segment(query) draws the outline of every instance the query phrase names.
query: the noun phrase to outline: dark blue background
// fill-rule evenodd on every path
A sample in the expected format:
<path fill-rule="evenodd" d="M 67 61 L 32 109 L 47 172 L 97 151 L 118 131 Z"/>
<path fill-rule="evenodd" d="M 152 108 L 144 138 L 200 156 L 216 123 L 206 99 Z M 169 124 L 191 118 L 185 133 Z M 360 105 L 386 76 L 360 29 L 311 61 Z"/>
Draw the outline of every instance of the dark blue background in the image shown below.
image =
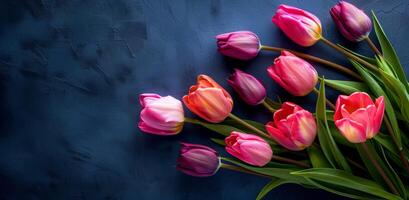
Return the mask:
<path fill-rule="evenodd" d="M 276 96 L 298 102 L 309 109 L 314 109 L 316 95 L 312 94 L 305 98 L 291 98 L 266 75 L 266 68 L 277 54 L 263 51 L 254 61 L 246 63 L 225 58 L 217 53 L 214 36 L 220 33 L 239 30 L 251 30 L 258 34 L 264 44 L 293 48 L 314 54 L 349 66 L 344 58 L 321 43 L 309 48 L 301 48 L 294 45 L 270 22 L 273 12 L 280 3 L 301 7 L 317 15 L 322 21 L 325 36 L 332 40 L 369 54 L 366 44 L 349 44 L 337 33 L 327 10 L 337 1 L 272 1 L 176 0 L 2 0 L 0 8 L 0 199 L 253 199 L 268 180 L 243 174 L 222 170 L 213 177 L 200 179 L 184 175 L 174 169 L 180 141 L 205 144 L 215 146 L 208 139 L 213 133 L 205 129 L 188 124 L 180 135 L 172 137 L 162 137 L 143 134 L 137 128 L 140 108 L 137 95 L 147 91 L 181 98 L 200 73 L 209 74 L 231 91 L 225 80 L 234 67 L 239 67 L 263 80 L 272 99 Z M 404 0 L 371 2 L 362 0 L 353 2 L 367 11 L 374 9 L 395 46 L 404 66 L 409 65 L 408 36 L 409 5 Z M 285 185 L 268 194 L 268 199 L 300 199 L 311 198 L 336 199 L 340 197 L 322 191 L 306 189 L 295 185 Z M 234 113 L 245 118 L 259 120 L 264 123 L 272 116 L 262 108 L 245 106 L 234 94 L 235 100 Z M 330 78 L 345 79 L 349 78 L 315 64 L 320 74 Z M 336 97 L 334 93 L 330 94 L 331 100 Z"/>

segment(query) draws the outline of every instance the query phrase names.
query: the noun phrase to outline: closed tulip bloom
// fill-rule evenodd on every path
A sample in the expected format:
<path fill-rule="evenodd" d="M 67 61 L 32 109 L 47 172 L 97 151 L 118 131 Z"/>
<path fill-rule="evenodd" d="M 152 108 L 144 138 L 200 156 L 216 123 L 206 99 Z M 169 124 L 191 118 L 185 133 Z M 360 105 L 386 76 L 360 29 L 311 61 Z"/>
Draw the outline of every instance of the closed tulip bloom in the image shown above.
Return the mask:
<path fill-rule="evenodd" d="M 344 1 L 340 1 L 340 2 L 330 9 L 330 13 L 337 27 L 343 36 L 349 40 L 355 42 L 362 40 L 368 36 L 372 28 L 372 23 L 369 17 L 360 9 L 359 9 L 352 4 L 348 3 Z"/>
<path fill-rule="evenodd" d="M 228 82 L 239 95 L 243 101 L 244 101 L 248 104 L 253 105 L 257 105 L 264 101 L 266 97 L 266 90 L 262 84 L 258 79 L 251 75 L 240 70 L 236 69 L 235 68 L 235 73 L 234 73 L 229 77 Z"/>
<path fill-rule="evenodd" d="M 184 112 L 183 107 L 181 101 L 178 100 L 171 96 L 167 96 L 163 97 L 157 94 L 146 93 L 139 96 L 140 103 L 142 107 L 142 110 L 140 114 L 140 120 L 138 125 L 140 129 L 144 132 L 149 133 L 160 135 L 174 135 L 178 133 L 182 130 L 184 121 Z"/>
<path fill-rule="evenodd" d="M 217 41 L 218 51 L 222 54 L 226 56 L 242 60 L 249 60 L 257 56 L 259 52 L 260 48 L 260 42 L 258 37 L 255 33 L 248 31 L 236 31 L 238 32 L 233 32 L 221 34 L 216 36 Z"/>
<path fill-rule="evenodd" d="M 354 143 L 362 143 L 369 139 L 373 138 L 379 131 L 381 126 L 384 114 L 385 107 L 384 102 L 384 97 L 382 96 L 378 98 L 373 102 L 369 95 L 364 92 L 354 92 L 350 96 L 340 95 L 337 100 L 335 113 L 334 118 L 335 124 L 342 134 L 349 142 Z"/>
<path fill-rule="evenodd" d="M 177 169 L 186 174 L 197 177 L 206 177 L 214 175 L 218 171 L 220 164 L 220 159 L 217 152 L 211 148 L 202 145 L 185 143 L 181 143 L 181 146 L 179 158 L 177 160 Z"/>
<path fill-rule="evenodd" d="M 190 111 L 191 111 L 202 118 L 210 122 L 214 123 L 218 123 L 224 120 L 230 113 L 233 107 L 233 101 L 231 97 L 228 92 L 224 90 L 221 86 L 208 76 L 204 75 L 199 75 L 197 78 L 197 84 L 190 87 L 188 95 L 183 96 L 183 101 Z"/>
<path fill-rule="evenodd" d="M 316 122 L 312 114 L 299 106 L 293 103 L 285 102 L 280 109 L 275 112 L 273 117 L 273 121 L 266 124 L 266 129 L 272 138 L 281 145 L 289 150 L 298 151 L 302 150 L 310 146 L 313 142 L 315 138 L 317 133 L 317 129 Z"/>
<path fill-rule="evenodd" d="M 286 5 L 281 4 L 278 8 L 275 14 L 272 19 L 272 22 L 276 25 L 292 40 L 299 45 L 307 47 L 311 46 L 317 42 L 321 37 L 322 32 L 321 23 L 319 19 L 314 15 L 304 10 L 294 7 Z"/>
<path fill-rule="evenodd" d="M 263 166 L 267 164 L 272 158 L 273 152 L 269 144 L 265 140 L 260 137 L 255 135 L 242 133 L 234 131 L 225 139 L 226 147 L 226 151 L 230 154 L 246 163 L 257 166 Z"/>
<path fill-rule="evenodd" d="M 276 82 L 288 92 L 295 96 L 304 96 L 310 93 L 314 88 L 318 80 L 318 76 L 317 72 L 311 64 L 287 51 L 282 51 L 280 56 L 274 60 L 274 64 L 267 69 L 270 76 Z"/>

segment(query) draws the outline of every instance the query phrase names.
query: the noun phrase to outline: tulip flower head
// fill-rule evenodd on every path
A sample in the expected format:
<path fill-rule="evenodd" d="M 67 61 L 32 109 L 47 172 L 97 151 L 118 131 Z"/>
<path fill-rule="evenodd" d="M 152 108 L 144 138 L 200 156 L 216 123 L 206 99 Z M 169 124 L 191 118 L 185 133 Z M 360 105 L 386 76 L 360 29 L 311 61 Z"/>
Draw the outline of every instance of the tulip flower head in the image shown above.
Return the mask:
<path fill-rule="evenodd" d="M 220 159 L 217 152 L 211 148 L 202 145 L 185 143 L 181 143 L 181 146 L 179 158 L 177 160 L 177 169 L 186 174 L 197 177 L 206 177 L 214 175 L 218 170 L 221 164 Z"/>
<path fill-rule="evenodd" d="M 340 2 L 330 9 L 330 13 L 337 27 L 343 36 L 349 40 L 353 42 L 357 42 L 362 40 L 368 36 L 372 28 L 372 23 L 369 17 L 363 11 L 351 4 L 344 1 L 340 1 Z"/>
<path fill-rule="evenodd" d="M 318 79 L 318 74 L 314 67 L 306 61 L 298 57 L 287 51 L 282 51 L 280 56 L 274 60 L 274 65 L 270 66 L 267 70 L 271 78 L 275 80 L 278 84 L 291 94 L 295 96 L 304 96 L 310 93 L 314 88 L 317 83 Z"/>
<path fill-rule="evenodd" d="M 257 166 L 263 166 L 267 164 L 272 158 L 273 152 L 269 144 L 265 140 L 260 137 L 255 135 L 242 133 L 234 131 L 225 139 L 226 147 L 226 151 L 235 157 L 249 164 Z"/>
<path fill-rule="evenodd" d="M 263 102 L 266 97 L 266 90 L 262 84 L 258 79 L 251 75 L 240 70 L 236 69 L 235 68 L 235 73 L 234 73 L 229 77 L 228 82 L 239 95 L 243 101 L 250 105 L 257 105 Z"/>
<path fill-rule="evenodd" d="M 292 40 L 299 45 L 307 47 L 311 46 L 317 42 L 321 37 L 322 32 L 321 23 L 319 19 L 314 15 L 304 10 L 294 7 L 286 5 L 281 4 L 278 8 L 275 14 L 272 19 L 272 22 L 276 25 Z"/>
<path fill-rule="evenodd" d="M 369 139 L 373 138 L 378 133 L 381 126 L 384 114 L 385 107 L 384 102 L 384 96 L 377 98 L 374 103 L 371 98 L 367 93 L 363 92 L 354 92 L 350 96 L 340 95 L 336 102 L 336 108 L 335 112 L 334 117 L 335 124 L 342 134 L 349 142 L 354 143 L 362 143 Z"/>
<path fill-rule="evenodd" d="M 171 96 L 162 97 L 158 94 L 144 93 L 139 96 L 140 103 L 142 107 L 142 110 L 140 114 L 140 121 L 138 125 L 140 129 L 144 132 L 149 133 L 160 135 L 174 135 L 178 133 L 182 130 L 184 122 L 184 112 L 182 104 L 180 101 Z"/>
<path fill-rule="evenodd" d="M 218 123 L 224 120 L 230 113 L 233 107 L 233 101 L 229 93 L 224 89 L 210 77 L 205 75 L 199 75 L 197 78 L 197 84 L 190 87 L 188 94 L 183 97 L 183 102 L 189 109 L 191 111 L 202 118 L 210 122 L 214 123 Z"/>
<path fill-rule="evenodd" d="M 289 150 L 298 151 L 302 150 L 310 146 L 313 142 L 315 138 L 317 133 L 317 129 L 316 122 L 312 114 L 299 106 L 293 103 L 285 102 L 280 109 L 275 112 L 273 117 L 273 121 L 266 124 L 266 129 L 272 138 L 281 145 Z"/>
<path fill-rule="evenodd" d="M 234 32 L 226 33 L 215 36 L 217 40 L 218 51 L 222 54 L 229 57 L 235 58 L 241 60 L 249 60 L 257 56 L 260 50 L 260 42 L 258 37 L 255 33 L 248 31 L 238 31 Z"/>

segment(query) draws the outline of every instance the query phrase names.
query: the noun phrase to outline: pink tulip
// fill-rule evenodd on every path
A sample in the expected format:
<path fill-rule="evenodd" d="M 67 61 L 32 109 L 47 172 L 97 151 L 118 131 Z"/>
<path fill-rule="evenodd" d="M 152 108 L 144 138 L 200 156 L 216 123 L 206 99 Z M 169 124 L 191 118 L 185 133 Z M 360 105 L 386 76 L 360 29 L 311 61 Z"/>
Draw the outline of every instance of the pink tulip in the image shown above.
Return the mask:
<path fill-rule="evenodd" d="M 138 125 L 140 129 L 144 132 L 149 133 L 160 135 L 174 135 L 178 133 L 182 130 L 184 121 L 184 113 L 182 103 L 178 100 L 171 96 L 161 97 L 160 95 L 148 93 L 146 93 L 139 96 L 140 103 L 142 107 L 142 110 L 140 114 L 140 121 Z"/>
<path fill-rule="evenodd" d="M 225 139 L 226 147 L 226 151 L 235 157 L 249 164 L 257 166 L 263 166 L 267 164 L 272 158 L 273 153 L 271 148 L 265 140 L 260 137 L 255 135 L 242 133 L 234 131 Z"/>
<path fill-rule="evenodd" d="M 295 96 L 304 96 L 310 93 L 314 88 L 318 80 L 318 76 L 317 72 L 311 64 L 287 51 L 282 51 L 280 56 L 274 60 L 274 65 L 270 66 L 267 70 L 271 78 L 272 78 L 282 87 L 291 94 Z"/>
<path fill-rule="evenodd" d="M 350 41 L 357 42 L 362 40 L 368 36 L 372 28 L 372 23 L 370 19 L 364 12 L 353 5 L 344 1 L 340 1 L 340 2 L 330 9 L 330 13 L 334 21 L 342 35 Z"/>
<path fill-rule="evenodd" d="M 248 31 L 237 31 L 235 32 L 225 33 L 216 36 L 218 49 L 219 52 L 226 56 L 242 60 L 249 60 L 257 56 L 260 49 L 260 42 L 258 37 L 255 33 Z"/>
<path fill-rule="evenodd" d="M 362 143 L 369 139 L 373 138 L 378 132 L 381 126 L 384 114 L 385 107 L 384 102 L 384 97 L 382 96 L 376 99 L 375 104 L 372 100 L 368 94 L 364 92 L 354 92 L 350 96 L 340 95 L 337 100 L 336 104 L 336 108 L 334 116 L 335 125 L 337 126 L 341 133 L 346 139 L 352 143 Z"/>
<path fill-rule="evenodd" d="M 284 147 L 290 150 L 297 151 L 303 150 L 311 145 L 316 137 L 317 131 L 316 121 L 314 119 L 313 115 L 299 106 L 295 104 L 289 102 L 285 102 L 279 110 L 274 113 L 273 121 L 266 124 L 266 128 L 271 137 L 277 142 Z"/>
<path fill-rule="evenodd" d="M 197 177 L 206 177 L 214 175 L 218 170 L 220 166 L 220 159 L 217 152 L 211 148 L 202 145 L 185 143 L 181 143 L 181 146 L 179 158 L 177 160 L 177 169 L 186 174 Z"/>
<path fill-rule="evenodd" d="M 273 16 L 272 21 L 275 24 L 292 40 L 296 43 L 302 46 L 306 47 L 311 46 L 317 42 L 321 37 L 322 32 L 321 23 L 319 19 L 314 15 L 304 10 L 294 7 L 286 5 L 281 4 L 278 8 L 275 15 Z"/>
<path fill-rule="evenodd" d="M 263 102 L 266 96 L 266 90 L 262 84 L 258 79 L 251 75 L 240 70 L 236 69 L 235 68 L 235 73 L 230 76 L 228 80 L 228 82 L 244 101 L 248 104 L 253 105 L 257 105 Z"/>

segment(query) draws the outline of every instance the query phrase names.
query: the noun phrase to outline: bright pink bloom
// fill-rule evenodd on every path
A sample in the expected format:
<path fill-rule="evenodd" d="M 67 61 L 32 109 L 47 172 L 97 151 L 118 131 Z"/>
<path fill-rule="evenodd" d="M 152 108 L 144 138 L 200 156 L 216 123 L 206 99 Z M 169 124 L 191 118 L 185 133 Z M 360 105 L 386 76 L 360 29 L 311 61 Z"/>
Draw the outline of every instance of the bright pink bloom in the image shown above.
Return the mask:
<path fill-rule="evenodd" d="M 311 64 L 287 51 L 282 51 L 280 56 L 274 60 L 274 65 L 270 66 L 267 70 L 271 78 L 272 78 L 282 87 L 291 94 L 295 96 L 304 96 L 310 93 L 314 88 L 318 80 L 318 76 L 317 72 Z"/>
<path fill-rule="evenodd" d="M 278 26 L 288 37 L 296 43 L 302 46 L 311 46 L 317 42 L 321 37 L 322 32 L 321 23 L 319 19 L 314 15 L 304 10 L 294 7 L 286 5 L 281 4 L 278 8 L 275 14 L 272 19 L 272 22 Z"/>
<path fill-rule="evenodd" d="M 140 114 L 140 121 L 138 125 L 140 129 L 144 132 L 160 135 L 174 135 L 178 133 L 182 130 L 184 121 L 184 113 L 182 103 L 178 100 L 171 96 L 161 97 L 160 95 L 148 93 L 144 93 L 139 96 L 140 103 L 142 107 L 142 110 Z"/>
<path fill-rule="evenodd" d="M 234 131 L 225 139 L 226 147 L 226 151 L 235 157 L 249 164 L 257 166 L 263 166 L 267 164 L 272 158 L 273 151 L 270 146 L 265 140 L 260 137 L 255 135 L 242 133 Z"/>
<path fill-rule="evenodd" d="M 260 42 L 258 37 L 255 33 L 248 31 L 237 31 L 235 32 L 225 33 L 216 36 L 218 49 L 219 52 L 226 56 L 242 60 L 249 60 L 257 56 L 260 49 Z"/>
<path fill-rule="evenodd" d="M 220 164 L 220 159 L 217 152 L 211 148 L 203 145 L 185 143 L 181 143 L 181 146 L 179 158 L 177 160 L 177 169 L 181 171 L 186 174 L 197 177 L 206 177 L 214 175 L 218 171 Z"/>
<path fill-rule="evenodd" d="M 228 82 L 244 101 L 248 104 L 253 105 L 257 105 L 263 102 L 266 96 L 266 90 L 262 84 L 258 79 L 251 75 L 240 70 L 236 69 L 235 68 L 235 73 L 230 76 L 228 80 Z"/>
<path fill-rule="evenodd" d="M 330 9 L 330 13 L 337 27 L 343 36 L 349 40 L 355 42 L 361 41 L 368 36 L 372 28 L 372 23 L 370 18 L 360 9 L 351 4 L 344 1 L 340 1 L 340 2 Z"/>
<path fill-rule="evenodd" d="M 375 104 L 372 100 L 368 94 L 364 92 L 354 92 L 350 96 L 340 95 L 337 100 L 336 104 L 336 108 L 334 116 L 335 125 L 337 126 L 341 133 L 346 139 L 352 143 L 362 143 L 369 139 L 373 138 L 378 132 L 381 126 L 384 114 L 385 107 L 384 102 L 384 97 L 382 96 L 376 99 Z"/>
<path fill-rule="evenodd" d="M 214 123 L 218 123 L 224 120 L 230 113 L 232 109 L 233 105 L 233 101 L 229 93 L 210 77 L 205 75 L 199 75 L 197 78 L 197 84 L 190 87 L 188 94 L 183 97 L 183 102 L 189 109 L 191 111 L 202 118 L 210 122 Z"/>
<path fill-rule="evenodd" d="M 310 146 L 313 142 L 315 138 L 317 133 L 317 129 L 316 122 L 312 114 L 299 106 L 295 104 L 289 102 L 285 102 L 279 110 L 274 113 L 273 121 L 266 124 L 266 128 L 271 137 L 277 142 L 284 147 L 290 150 L 297 151 L 302 150 Z"/>

